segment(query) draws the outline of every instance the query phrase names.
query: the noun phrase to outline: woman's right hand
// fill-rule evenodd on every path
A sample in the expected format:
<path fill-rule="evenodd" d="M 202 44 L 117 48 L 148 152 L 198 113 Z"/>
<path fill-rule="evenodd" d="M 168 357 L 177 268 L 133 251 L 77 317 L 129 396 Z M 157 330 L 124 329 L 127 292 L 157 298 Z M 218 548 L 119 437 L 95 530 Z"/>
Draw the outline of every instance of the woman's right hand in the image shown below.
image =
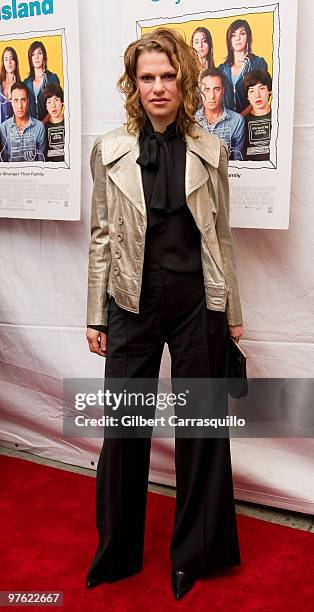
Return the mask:
<path fill-rule="evenodd" d="M 88 327 L 86 331 L 86 336 L 88 343 L 90 351 L 96 353 L 100 356 L 105 357 L 107 354 L 106 350 L 107 338 L 107 334 L 103 332 L 98 331 Z"/>

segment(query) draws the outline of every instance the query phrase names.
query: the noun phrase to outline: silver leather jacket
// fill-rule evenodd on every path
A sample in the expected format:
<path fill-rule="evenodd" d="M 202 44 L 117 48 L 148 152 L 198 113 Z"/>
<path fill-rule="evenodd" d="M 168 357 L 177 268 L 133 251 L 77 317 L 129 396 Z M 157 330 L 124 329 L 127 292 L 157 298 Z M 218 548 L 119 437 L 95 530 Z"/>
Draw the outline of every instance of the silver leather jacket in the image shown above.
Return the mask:
<path fill-rule="evenodd" d="M 135 162 L 139 155 L 139 132 L 130 135 L 124 125 L 96 139 L 91 156 L 91 167 L 94 183 L 91 218 L 91 238 L 89 250 L 88 303 L 87 314 L 87 325 L 107 325 L 108 294 L 112 295 L 119 306 L 134 313 L 138 313 L 141 288 L 147 218 L 140 166 Z M 232 239 L 229 223 L 228 151 L 226 145 L 215 135 L 208 133 L 199 126 L 195 124 L 193 136 L 185 135 L 186 145 L 186 201 L 200 232 L 202 264 L 207 308 L 218 311 L 227 310 L 228 325 L 237 325 L 243 323 L 236 276 Z"/>

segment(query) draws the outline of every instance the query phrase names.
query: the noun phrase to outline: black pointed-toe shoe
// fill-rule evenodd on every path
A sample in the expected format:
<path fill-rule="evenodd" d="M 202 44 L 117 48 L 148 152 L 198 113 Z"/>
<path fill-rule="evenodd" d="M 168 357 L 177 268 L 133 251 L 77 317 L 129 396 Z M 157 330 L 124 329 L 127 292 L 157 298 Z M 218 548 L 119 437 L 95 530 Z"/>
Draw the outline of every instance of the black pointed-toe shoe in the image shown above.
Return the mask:
<path fill-rule="evenodd" d="M 94 588 L 103 583 L 112 583 L 132 576 L 136 574 L 142 570 L 142 566 L 126 570 L 120 570 L 113 574 L 107 574 L 104 576 L 98 576 L 96 573 L 96 576 L 87 576 L 86 581 L 86 589 L 90 589 Z"/>
<path fill-rule="evenodd" d="M 86 581 L 86 588 L 89 589 L 90 589 L 94 588 L 100 584 L 101 584 L 102 580 L 100 579 L 91 578 L 87 578 Z"/>
<path fill-rule="evenodd" d="M 187 594 L 193 587 L 195 583 L 196 579 L 195 577 L 190 575 L 183 571 L 173 569 L 171 573 L 171 585 L 174 596 L 176 600 L 179 600 Z"/>

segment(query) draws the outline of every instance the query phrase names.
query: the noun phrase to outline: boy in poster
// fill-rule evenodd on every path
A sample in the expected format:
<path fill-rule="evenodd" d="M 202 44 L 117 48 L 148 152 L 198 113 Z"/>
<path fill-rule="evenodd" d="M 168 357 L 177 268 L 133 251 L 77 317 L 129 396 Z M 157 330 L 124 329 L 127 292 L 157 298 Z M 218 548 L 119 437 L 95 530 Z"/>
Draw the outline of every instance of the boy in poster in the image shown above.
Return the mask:
<path fill-rule="evenodd" d="M 252 107 L 252 111 L 245 117 L 246 131 L 246 136 L 245 159 L 251 161 L 268 161 L 270 157 L 271 119 L 271 109 L 270 98 L 272 90 L 272 79 L 269 73 L 265 70 L 253 70 L 244 79 L 244 88 L 249 101 Z"/>
<path fill-rule="evenodd" d="M 59 162 L 64 162 L 64 142 L 65 138 L 64 119 L 63 105 L 64 99 L 63 89 L 57 84 L 49 84 L 44 90 L 44 97 L 49 119 L 46 125 L 47 146 L 46 155 L 46 161 Z"/>

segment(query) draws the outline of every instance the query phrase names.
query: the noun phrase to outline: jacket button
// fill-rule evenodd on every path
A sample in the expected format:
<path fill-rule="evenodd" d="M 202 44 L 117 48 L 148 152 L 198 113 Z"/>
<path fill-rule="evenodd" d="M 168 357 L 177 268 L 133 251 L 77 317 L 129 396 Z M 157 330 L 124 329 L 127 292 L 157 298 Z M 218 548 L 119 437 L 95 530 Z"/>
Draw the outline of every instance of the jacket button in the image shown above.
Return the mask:
<path fill-rule="evenodd" d="M 120 243 L 123 239 L 123 238 L 122 234 L 118 233 L 120 234 L 117 234 L 117 239 Z"/>
<path fill-rule="evenodd" d="M 123 218 L 120 216 L 118 219 L 118 224 L 121 225 L 123 224 Z"/>
<path fill-rule="evenodd" d="M 119 274 L 120 273 L 118 268 L 114 268 L 114 270 L 113 270 L 115 275 L 118 276 Z"/>
<path fill-rule="evenodd" d="M 115 252 L 115 257 L 118 258 L 120 258 L 121 257 L 121 253 L 118 251 Z"/>

